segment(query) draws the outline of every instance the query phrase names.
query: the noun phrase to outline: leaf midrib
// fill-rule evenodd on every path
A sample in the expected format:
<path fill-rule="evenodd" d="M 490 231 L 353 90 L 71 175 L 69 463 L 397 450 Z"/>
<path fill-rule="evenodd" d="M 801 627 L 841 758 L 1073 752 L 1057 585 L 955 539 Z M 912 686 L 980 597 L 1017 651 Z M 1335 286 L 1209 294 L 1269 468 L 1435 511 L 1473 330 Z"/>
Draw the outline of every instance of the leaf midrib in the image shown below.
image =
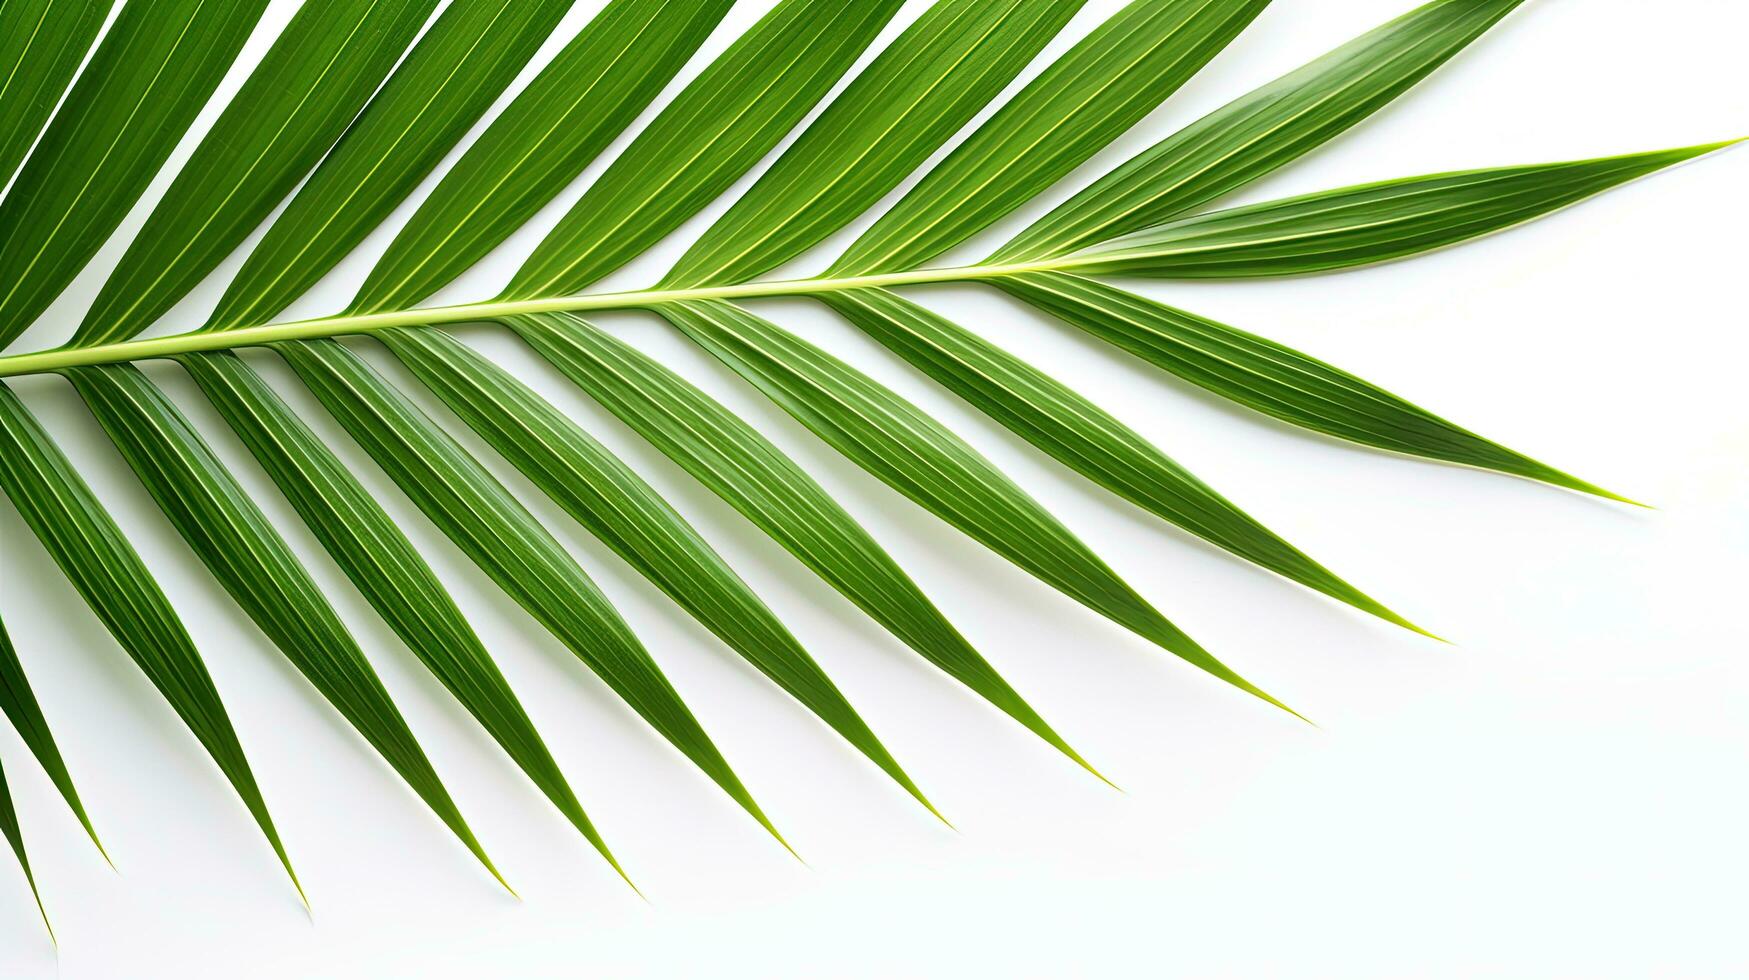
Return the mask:
<path fill-rule="evenodd" d="M 167 358 L 181 354 L 259 346 L 273 343 L 368 333 L 386 329 L 493 320 L 517 315 L 650 308 L 682 302 L 822 294 L 862 289 L 990 279 L 1031 273 L 1070 270 L 1092 259 L 1070 256 L 1055 259 L 1004 265 L 974 265 L 848 277 L 822 277 L 678 289 L 652 289 L 518 300 L 506 300 L 351 315 L 341 315 L 222 330 L 198 330 L 167 336 L 83 347 L 69 347 L 0 357 L 0 378 L 55 372 L 82 366 Z"/>

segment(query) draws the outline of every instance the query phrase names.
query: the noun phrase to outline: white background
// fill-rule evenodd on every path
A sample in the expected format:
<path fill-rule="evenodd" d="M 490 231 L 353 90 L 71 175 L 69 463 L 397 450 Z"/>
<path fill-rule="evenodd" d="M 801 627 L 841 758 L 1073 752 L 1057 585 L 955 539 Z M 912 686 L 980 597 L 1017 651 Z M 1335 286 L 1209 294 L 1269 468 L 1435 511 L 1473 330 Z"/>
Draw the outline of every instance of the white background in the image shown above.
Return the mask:
<path fill-rule="evenodd" d="M 916 292 L 939 311 L 1049 366 L 1301 547 L 1456 646 L 1410 636 L 1226 557 L 1077 479 L 804 302 L 759 306 L 937 413 L 1003 466 L 1208 648 L 1320 723 L 1316 730 L 1217 684 L 1029 579 L 847 464 L 651 319 L 626 314 L 601 319 L 743 411 L 838 494 L 1019 689 L 1126 792 L 1106 788 L 930 669 L 512 342 L 484 331 L 467 335 L 597 432 L 678 504 L 798 633 L 960 831 L 945 829 L 490 457 L 600 580 L 808 864 L 794 862 L 444 542 L 270 359 L 255 359 L 382 495 L 476 624 L 649 904 L 629 892 L 374 617 L 182 375 L 154 368 L 328 587 L 522 902 L 506 897 L 213 586 L 63 384 L 43 377 L 16 384 L 111 505 L 200 641 L 314 903 L 309 919 L 223 779 L 51 565 L 10 507 L 2 507 L 4 615 L 119 874 L 103 865 L 9 728 L 0 741 L 61 950 L 48 945 L 20 878 L 0 860 L 0 977 L 940 976 L 1102 977 L 1725 976 L 1746 970 L 1749 683 L 1749 420 L 1743 383 L 1749 151 L 1701 160 L 1511 233 L 1402 264 L 1291 282 L 1137 287 L 1324 357 L 1489 436 L 1659 509 L 1635 510 L 1488 473 L 1395 458 L 1308 436 L 1210 400 L 1000 297 L 970 287 Z M 1738 0 L 1532 0 L 1492 34 L 1374 120 L 1244 194 L 1249 199 L 1428 171 L 1591 156 L 1749 135 L 1748 8 Z M 1200 77 L 1041 204 L 1051 201 L 1204 112 L 1407 8 L 1406 0 L 1279 0 Z M 60 342 L 167 181 L 168 169 L 117 236 L 17 351 Z M 575 189 L 443 300 L 487 296 L 575 197 Z M 389 239 L 376 235 L 293 314 L 337 309 Z M 278 2 L 173 164 L 179 164 L 295 4 Z M 238 264 L 236 257 L 158 329 L 196 323 Z M 744 2 L 675 87 L 768 6 Z M 611 283 L 643 286 L 679 253 L 671 243 Z M 1054 55 L 1119 5 L 1094 0 L 1049 50 Z M 584 2 L 541 54 L 543 63 L 599 5 Z M 965 249 L 974 258 L 1038 208 Z"/>

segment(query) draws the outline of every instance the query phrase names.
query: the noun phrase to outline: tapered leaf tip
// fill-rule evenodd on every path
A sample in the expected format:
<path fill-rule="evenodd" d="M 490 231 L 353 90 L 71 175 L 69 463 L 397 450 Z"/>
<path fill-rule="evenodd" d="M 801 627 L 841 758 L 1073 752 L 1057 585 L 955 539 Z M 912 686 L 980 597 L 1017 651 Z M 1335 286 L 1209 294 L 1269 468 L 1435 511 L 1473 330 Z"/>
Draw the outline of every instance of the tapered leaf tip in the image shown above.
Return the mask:
<path fill-rule="evenodd" d="M 270 843 L 279 859 L 291 882 L 306 916 L 313 923 L 313 911 L 309 897 L 275 832 L 270 835 Z"/>
<path fill-rule="evenodd" d="M 799 862 L 805 867 L 809 867 L 808 863 L 762 814 L 758 814 L 758 819 L 771 835 Z"/>
<path fill-rule="evenodd" d="M 1102 773 L 1083 760 L 1078 760 L 1086 770 L 1111 789 L 1121 794 L 1127 793 L 1124 789 Z"/>
<path fill-rule="evenodd" d="M 1348 601 L 1357 608 L 1387 622 L 1441 643 L 1449 644 L 1451 641 L 1420 626 L 1370 598 L 1360 595 L 1364 602 Z"/>
<path fill-rule="evenodd" d="M 118 871 L 112 858 L 89 822 L 82 820 L 84 828 L 97 850 L 112 872 Z"/>
<path fill-rule="evenodd" d="M 1448 642 L 1442 637 L 1416 624 L 1340 578 L 1319 567 L 1317 568 L 1327 576 L 1328 582 L 1309 581 L 1305 583 L 1359 611 L 1420 635 L 1442 642 Z"/>
<path fill-rule="evenodd" d="M 750 815 L 781 845 L 794 857 L 805 865 L 806 863 L 782 835 L 748 792 L 735 780 L 732 784 L 726 784 L 719 780 L 719 784 L 728 789 L 732 798 Z"/>
<path fill-rule="evenodd" d="M 1451 646 L 1457 646 L 1456 642 L 1444 636 L 1425 629 L 1408 622 L 1405 626 L 1418 634 L 1441 644 Z"/>
<path fill-rule="evenodd" d="M 1274 697 L 1252 686 L 1246 685 L 1245 690 L 1288 713 L 1297 719 L 1314 728 L 1320 727 L 1317 723 Z"/>
<path fill-rule="evenodd" d="M 252 805 L 250 808 L 270 847 L 291 881 L 306 912 L 310 911 L 310 903 L 276 827 L 268 815 L 264 803 L 258 808 Z"/>
<path fill-rule="evenodd" d="M 1657 506 L 1641 501 L 1620 495 L 1601 488 L 1593 487 L 1585 491 L 1593 495 L 1635 507 L 1650 510 L 1657 510 Z"/>
<path fill-rule="evenodd" d="M 1613 492 L 1564 472 L 1533 461 L 1535 471 L 1527 475 L 1542 482 L 1589 495 L 1649 510 L 1656 508 L 1649 504 Z"/>
<path fill-rule="evenodd" d="M 520 894 L 515 890 L 495 867 L 489 865 L 488 869 L 496 880 L 512 898 L 520 902 L 521 898 Z"/>
<path fill-rule="evenodd" d="M 954 825 L 945 817 L 901 768 L 890 759 L 880 763 L 882 769 L 892 778 L 913 798 L 950 829 L 954 829 Z"/>
<path fill-rule="evenodd" d="M 1253 684 L 1210 653 L 1193 639 L 1150 608 L 1152 623 L 1146 628 L 1136 630 L 1139 634 L 1168 652 L 1203 671 L 1283 710 L 1304 722 L 1316 726 L 1311 720 Z"/>
<path fill-rule="evenodd" d="M 1652 171 L 1661 170 L 1705 156 L 1728 149 L 1749 140 L 1749 136 L 1727 140 L 1623 155 L 1629 159 L 1655 159 L 1659 161 Z"/>
<path fill-rule="evenodd" d="M 566 785 L 563 796 L 556 800 L 562 813 L 573 826 L 578 830 L 615 872 L 639 897 L 647 902 L 647 898 L 630 878 L 597 830 L 584 813 L 579 803 Z"/>
<path fill-rule="evenodd" d="M 58 937 L 48 916 L 33 873 L 27 867 L 26 876 L 28 885 L 42 921 L 51 943 L 58 955 L 59 947 Z"/>
<path fill-rule="evenodd" d="M 1035 728 L 1035 732 L 1079 766 L 1112 789 L 1123 792 L 1121 788 L 1097 769 L 1064 740 L 1047 726 L 1041 731 Z"/>
<path fill-rule="evenodd" d="M 493 878 L 512 896 L 520 899 L 520 897 L 512 887 L 507 882 L 478 842 L 470 834 L 464 843 Z"/>
<path fill-rule="evenodd" d="M 1303 722 L 1314 727 L 1318 727 L 1315 722 L 1253 684 L 1213 657 L 1205 652 L 1201 661 L 1193 661 L 1198 666 L 1222 680 L 1288 713 Z"/>
<path fill-rule="evenodd" d="M 608 849 L 604 843 L 595 839 L 590 839 L 592 843 L 614 871 L 638 898 L 648 903 L 649 899 L 629 876 L 617 859 Z"/>
<path fill-rule="evenodd" d="M 1749 135 L 1708 144 L 1703 144 L 1691 148 L 1696 156 L 1713 152 L 1734 146 L 1749 140 Z"/>

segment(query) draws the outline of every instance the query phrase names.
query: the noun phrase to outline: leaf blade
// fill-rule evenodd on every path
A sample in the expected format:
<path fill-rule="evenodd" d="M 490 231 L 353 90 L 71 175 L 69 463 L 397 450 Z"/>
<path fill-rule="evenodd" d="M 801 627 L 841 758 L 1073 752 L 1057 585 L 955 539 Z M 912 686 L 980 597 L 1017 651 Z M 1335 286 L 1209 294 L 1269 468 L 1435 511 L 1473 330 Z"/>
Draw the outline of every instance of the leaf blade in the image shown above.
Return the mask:
<path fill-rule="evenodd" d="M 470 713 L 553 804 L 621 876 L 625 874 L 587 815 L 513 691 L 448 593 L 407 538 L 344 465 L 242 358 L 230 352 L 187 356 L 178 359 L 358 589 L 423 664 Z"/>
<path fill-rule="evenodd" d="M 958 632 L 884 550 L 818 484 L 745 422 L 658 362 L 573 315 L 553 314 L 507 318 L 505 322 L 532 348 L 578 386 L 790 552 L 806 566 L 923 657 L 1082 766 L 1091 768 Z"/>
<path fill-rule="evenodd" d="M 996 264 L 1021 263 L 1056 255 L 1163 222 L 1235 190 L 1295 160 L 1372 115 L 1448 61 L 1520 5 L 1524 0 L 1434 0 L 1223 106 L 1132 158 L 1035 222 L 990 258 Z"/>
<path fill-rule="evenodd" d="M 502 881 L 355 641 L 277 532 L 174 404 L 133 365 L 82 367 L 65 374 L 173 525 L 237 603 L 298 669 L 400 775 L 492 875 Z"/>
<path fill-rule="evenodd" d="M 9 387 L 0 386 L 0 481 L 0 485 L 55 562 L 116 640 L 198 740 L 240 798 L 296 887 L 297 877 L 242 745 L 204 662 L 185 627 L 134 548 L 75 468 Z"/>
<path fill-rule="evenodd" d="M 958 244 L 1056 182 L 1166 99 L 1230 42 L 1267 4 L 1269 0 L 1137 0 L 1106 21 L 1026 86 L 865 232 L 831 267 L 830 276 L 849 276 L 914 269 Z"/>
<path fill-rule="evenodd" d="M 483 570 L 606 683 L 621 698 L 778 840 L 783 840 L 647 651 L 581 567 L 517 499 L 441 428 L 357 356 L 334 340 L 277 345 L 276 349 L 323 404 L 385 470 L 408 497 Z"/>
<path fill-rule="evenodd" d="M 665 0 L 614 0 L 568 44 L 465 152 L 401 230 L 367 278 L 348 310 L 354 313 L 374 312 L 424 300 L 484 257 L 574 179 L 660 93 L 726 13 L 734 0 L 701 0 L 681 5 Z"/>
<path fill-rule="evenodd" d="M 420 183 L 518 74 L 569 7 L 572 0 L 456 0 L 440 14 L 254 248 L 212 313 L 204 329 L 228 329 L 267 321 L 297 299 L 344 258 Z"/>
<path fill-rule="evenodd" d="M 0 92 L 0 188 L 5 186 L 52 112 L 106 18 L 114 0 L 40 0 L 32 5 L 0 4 Z"/>
<path fill-rule="evenodd" d="M 1085 274 L 1122 274 L 1166 278 L 1250 278 L 1309 274 L 1376 264 L 1459 243 L 1524 223 L 1632 180 L 1739 142 L 1727 142 L 1569 162 L 1452 172 L 1366 184 L 1213 212 L 1175 221 L 1084 249 L 1064 260 Z"/>
<path fill-rule="evenodd" d="M 717 197 L 770 150 L 842 76 L 898 8 L 900 0 L 783 0 L 694 79 L 604 172 L 519 269 L 502 295 L 505 299 L 576 292 L 637 256 Z"/>
<path fill-rule="evenodd" d="M 825 297 L 824 302 L 866 334 L 1045 453 L 1094 482 L 1146 510 L 1242 558 L 1383 619 L 1413 630 L 1419 629 L 1311 559 L 1208 486 L 1123 423 L 1054 378 L 951 321 L 885 290 L 855 290 Z"/>
<path fill-rule="evenodd" d="M 767 272 L 802 253 L 869 208 L 933 153 L 1026 66 L 1086 0 L 940 0 L 883 50 L 734 205 L 698 239 L 663 280 L 663 289 L 740 282 Z"/>
<path fill-rule="evenodd" d="M 642 479 L 551 404 L 501 368 L 441 331 L 401 329 L 379 335 L 389 349 L 466 423 L 594 535 L 728 645 L 847 740 L 927 808 L 935 810 L 822 669 L 768 607 L 699 534 Z"/>
<path fill-rule="evenodd" d="M 196 148 L 103 285 L 74 336 L 73 346 L 87 346 L 129 339 L 156 321 L 232 252 L 317 163 L 369 99 L 434 8 L 437 0 L 389 0 L 360 7 L 342 0 L 319 0 L 301 6 Z"/>
<path fill-rule="evenodd" d="M 994 283 L 1016 297 L 1193 384 L 1259 412 L 1305 428 L 1385 450 L 1505 472 L 1612 499 L 1625 499 L 1491 442 L 1341 369 L 1253 334 L 1091 280 L 1045 272 L 1000 280 Z"/>
<path fill-rule="evenodd" d="M 922 411 L 852 367 L 753 314 L 721 301 L 667 304 L 657 310 L 687 336 L 773 400 L 789 414 L 866 471 L 1011 562 L 1079 602 L 1208 673 L 1279 707 L 1285 707 L 1215 658 L 1136 593 L 1072 533 L 983 456 Z"/>
<path fill-rule="evenodd" d="M 72 281 L 136 202 L 220 80 L 263 11 L 267 0 L 210 3 L 205 0 L 167 0 L 124 6 L 0 205 L 0 280 L 6 291 L 0 298 L 0 349 L 16 339 Z"/>

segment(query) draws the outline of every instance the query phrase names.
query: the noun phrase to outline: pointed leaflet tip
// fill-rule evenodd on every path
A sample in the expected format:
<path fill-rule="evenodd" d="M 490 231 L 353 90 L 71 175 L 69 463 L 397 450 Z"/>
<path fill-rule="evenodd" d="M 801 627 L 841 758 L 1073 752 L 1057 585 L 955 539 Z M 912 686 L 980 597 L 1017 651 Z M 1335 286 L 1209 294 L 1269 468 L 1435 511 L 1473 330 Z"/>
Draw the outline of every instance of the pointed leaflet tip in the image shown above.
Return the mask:
<path fill-rule="evenodd" d="M 1749 136 L 1745 136 L 1706 144 L 1700 144 L 1689 148 L 1694 156 L 1702 155 L 1731 147 L 1749 140 Z"/>
<path fill-rule="evenodd" d="M 25 865 L 24 870 L 31 893 L 46 931 L 58 954 L 59 946 L 58 938 L 47 913 L 34 874 L 29 867 Z"/>
<path fill-rule="evenodd" d="M 630 878 L 615 856 L 611 852 L 590 824 L 583 832 L 587 838 L 615 872 L 622 880 L 640 899 L 648 903 L 648 899 L 641 890 Z"/>
<path fill-rule="evenodd" d="M 1525 458 L 1526 467 L 1520 471 L 1520 475 L 1554 486 L 1616 502 L 1647 509 L 1655 509 L 1651 505 L 1618 494 L 1534 460 Z"/>
<path fill-rule="evenodd" d="M 765 675 L 794 696 L 925 805 L 919 790 L 800 643 L 703 538 L 648 485 L 582 428 L 515 377 L 441 331 L 399 328 L 378 334 L 381 341 L 476 432 L 582 525 Z M 587 836 L 595 834 L 567 789 L 561 807 Z"/>
<path fill-rule="evenodd" d="M 818 297 L 859 329 L 1012 432 L 1105 489 L 1235 555 L 1366 612 L 1415 631 L 1420 630 L 1299 550 L 1179 465 L 1140 434 L 1048 374 L 942 316 L 884 289 L 860 289 Z"/>
<path fill-rule="evenodd" d="M 926 798 L 920 793 L 915 793 L 914 797 L 934 816 L 945 826 L 949 829 L 957 832 L 957 827 L 937 809 L 933 803 Z"/>
<path fill-rule="evenodd" d="M 1011 715 L 1049 744 L 1103 783 L 1122 792 L 1119 787 L 1095 768 L 1023 702 L 1019 702 L 1021 708 L 1025 708 L 1024 713 L 1009 711 Z M 1018 700 L 1018 694 L 1013 696 Z"/>
<path fill-rule="evenodd" d="M 1188 644 L 1192 652 L 1188 653 L 1162 643 L 1169 651 L 1218 678 L 1290 714 L 1313 727 L 1319 727 L 1308 718 L 1250 682 L 1235 672 L 1187 637 L 1180 634 L 1184 643 Z"/>
<path fill-rule="evenodd" d="M 1411 628 L 1416 632 L 1443 645 L 1454 647 L 1457 646 L 1456 642 L 1445 637 L 1411 625 Z"/>
<path fill-rule="evenodd" d="M 1450 643 L 1446 639 L 1418 625 L 1366 596 L 1356 593 L 1364 602 L 1346 600 L 1356 608 L 1373 616 L 1417 634 L 1444 643 Z"/>
<path fill-rule="evenodd" d="M 520 896 L 502 875 L 491 861 L 483 853 L 478 856 L 490 874 L 505 891 L 512 897 L 520 901 Z"/>
<path fill-rule="evenodd" d="M 646 904 L 652 904 L 650 900 L 619 866 L 615 863 L 613 866 L 618 873 L 624 883 L 631 889 L 638 899 L 642 901 Z"/>
<path fill-rule="evenodd" d="M 953 830 L 953 825 L 933 804 L 890 755 L 886 755 L 884 760 L 877 760 L 877 764 L 914 799 L 945 825 Z"/>
<path fill-rule="evenodd" d="M 34 875 L 27 865 L 24 870 L 31 893 L 46 931 L 58 956 L 59 948 L 58 937 L 48 916 Z"/>
<path fill-rule="evenodd" d="M 749 810 L 758 821 L 784 849 L 790 853 L 796 860 L 804 865 L 808 866 L 807 862 L 783 836 L 758 808 L 754 806 Z"/>
<path fill-rule="evenodd" d="M 514 897 L 520 897 L 508 884 L 484 850 L 482 846 L 458 813 L 454 813 L 453 822 L 448 815 L 440 814 L 444 821 L 462 842 L 466 848 L 501 886 Z"/>
<path fill-rule="evenodd" d="M 1297 719 L 1315 728 L 1321 727 L 1315 722 L 1276 698 L 1247 683 L 1240 685 L 1243 689 L 1288 713 Z"/>
<path fill-rule="evenodd" d="M 1102 782 L 1114 789 L 1123 790 L 1092 765 L 1075 750 L 1053 732 L 1046 736 L 1046 741 L 1086 771 Z"/>
<path fill-rule="evenodd" d="M 1652 505 L 1621 495 L 1561 472 L 1552 470 L 1542 478 L 1544 482 L 1589 495 L 1612 501 L 1650 510 L 1656 509 Z"/>
<path fill-rule="evenodd" d="M 1111 789 L 1121 794 L 1127 794 L 1123 788 L 1111 780 L 1089 764 L 1082 760 L 1078 759 L 1086 770 Z"/>
<path fill-rule="evenodd" d="M 287 869 L 304 912 L 312 924 L 314 923 L 312 907 L 308 895 L 295 873 L 291 873 L 289 866 Z"/>

